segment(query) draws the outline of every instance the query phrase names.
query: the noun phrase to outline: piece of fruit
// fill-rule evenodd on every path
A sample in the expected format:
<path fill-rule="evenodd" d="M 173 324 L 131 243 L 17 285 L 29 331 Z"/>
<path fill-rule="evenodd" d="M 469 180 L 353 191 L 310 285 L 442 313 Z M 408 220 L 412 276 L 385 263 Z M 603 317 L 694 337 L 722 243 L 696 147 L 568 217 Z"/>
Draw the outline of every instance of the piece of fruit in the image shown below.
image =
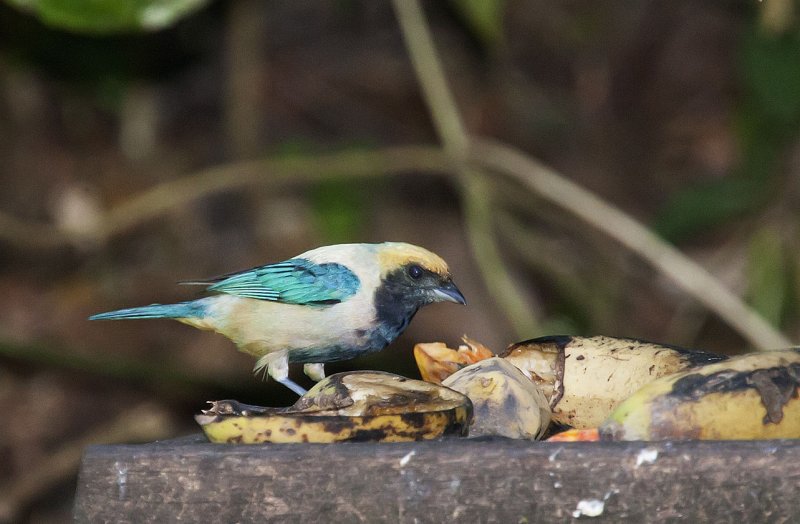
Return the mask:
<path fill-rule="evenodd" d="M 600 440 L 598 428 L 590 428 L 588 429 L 570 429 L 556 434 L 546 439 L 547 442 L 595 442 Z"/>
<path fill-rule="evenodd" d="M 505 360 L 494 357 L 477 363 L 464 368 L 444 380 L 443 385 L 467 395 L 471 400 L 473 407 L 473 418 L 469 431 L 470 437 L 493 435 L 519 439 L 538 439 L 545 433 L 550 421 L 550 410 L 547 399 L 534 383 L 517 368 Z"/>
<path fill-rule="evenodd" d="M 580 429 L 598 427 L 623 400 L 648 383 L 660 377 L 682 371 L 697 365 L 725 361 L 726 356 L 630 339 L 599 336 L 589 337 L 567 336 L 550 336 L 533 339 L 515 344 L 499 355 L 519 368 L 539 386 L 549 400 L 554 422 Z"/>
<path fill-rule="evenodd" d="M 287 408 L 268 408 L 244 405 L 234 401 L 212 401 L 212 407 L 195 417 L 210 441 L 218 443 L 273 443 L 306 442 L 325 443 L 341 441 L 381 441 L 392 442 L 431 439 L 447 435 L 466 436 L 472 409 L 469 399 L 462 394 L 442 386 L 382 372 L 360 371 L 333 375 L 319 382 L 293 405 Z"/>
<path fill-rule="evenodd" d="M 800 348 L 752 353 L 661 378 L 646 385 L 619 405 L 600 428 L 601 438 L 609 440 L 658 440 L 703 439 L 736 440 L 790 438 L 800 438 L 800 399 L 797 392 L 800 387 Z"/>
<path fill-rule="evenodd" d="M 464 367 L 495 356 L 493 352 L 478 342 L 472 340 L 465 336 L 463 339 L 464 343 L 456 350 L 450 349 L 442 342 L 424 343 L 417 343 L 414 348 L 414 356 L 422 378 L 426 381 L 441 384 L 443 380 Z"/>

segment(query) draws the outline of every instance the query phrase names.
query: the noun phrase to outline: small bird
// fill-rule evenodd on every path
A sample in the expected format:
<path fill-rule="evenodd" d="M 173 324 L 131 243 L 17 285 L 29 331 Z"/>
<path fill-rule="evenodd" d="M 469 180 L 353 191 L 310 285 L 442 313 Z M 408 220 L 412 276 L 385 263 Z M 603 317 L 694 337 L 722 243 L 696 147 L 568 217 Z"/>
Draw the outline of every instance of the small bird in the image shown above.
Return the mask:
<path fill-rule="evenodd" d="M 349 359 L 382 349 L 392 342 L 404 331 L 419 308 L 428 304 L 445 301 L 466 305 L 465 298 L 453 282 L 446 261 L 428 250 L 408 243 L 387 242 L 378 244 L 347 244 L 327 246 L 311 250 L 285 261 L 257 267 L 211 279 L 183 283 L 206 286 L 214 295 L 191 301 L 163 305 L 157 304 L 91 315 L 90 320 L 170 318 L 204 330 L 213 330 L 231 339 L 241 351 L 257 357 L 254 373 L 266 371 L 271 377 L 301 396 L 307 391 L 289 378 L 289 363 L 304 363 L 304 373 L 316 382 L 324 378 L 324 363 Z"/>

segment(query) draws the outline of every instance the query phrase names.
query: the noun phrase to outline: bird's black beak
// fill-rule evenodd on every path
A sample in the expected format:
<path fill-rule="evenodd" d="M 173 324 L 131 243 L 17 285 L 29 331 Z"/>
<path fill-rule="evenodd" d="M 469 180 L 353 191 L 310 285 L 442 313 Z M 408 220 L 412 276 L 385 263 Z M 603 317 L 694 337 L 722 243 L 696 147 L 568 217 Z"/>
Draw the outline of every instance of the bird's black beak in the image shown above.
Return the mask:
<path fill-rule="evenodd" d="M 463 295 L 453 282 L 449 280 L 446 283 L 432 290 L 435 301 L 448 301 L 463 305 L 466 305 L 466 300 Z"/>

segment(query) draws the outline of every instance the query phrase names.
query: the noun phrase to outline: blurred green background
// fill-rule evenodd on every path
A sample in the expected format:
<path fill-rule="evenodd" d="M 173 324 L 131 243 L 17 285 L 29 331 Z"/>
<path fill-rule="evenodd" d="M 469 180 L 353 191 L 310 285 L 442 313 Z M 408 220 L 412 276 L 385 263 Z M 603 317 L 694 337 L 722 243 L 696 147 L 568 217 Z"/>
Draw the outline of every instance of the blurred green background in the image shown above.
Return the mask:
<path fill-rule="evenodd" d="M 339 152 L 378 152 L 396 145 L 437 145 L 437 138 L 390 3 L 348 0 L 291 2 L 175 0 L 100 1 L 10 0 L 0 3 L 0 399 L 6 418 L 0 433 L 0 521 L 58 522 L 68 519 L 80 451 L 89 442 L 152 440 L 195 432 L 192 416 L 208 399 L 233 398 L 256 404 L 281 405 L 293 400 L 286 390 L 251 376 L 252 361 L 222 337 L 165 321 L 89 323 L 88 314 L 123 307 L 193 298 L 197 291 L 175 285 L 177 281 L 214 275 L 284 259 L 321 244 L 399 240 L 421 244 L 446 258 L 470 306 L 435 306 L 421 312 L 401 339 L 383 353 L 330 367 L 331 371 L 368 367 L 415 375 L 411 349 L 416 341 L 444 341 L 453 347 L 464 333 L 496 350 L 523 338 L 560 333 L 628 336 L 736 354 L 751 347 L 733 329 L 615 242 L 550 203 L 500 178 L 491 179 L 490 229 L 515 288 L 524 299 L 523 323 L 513 321 L 490 278 L 485 280 L 470 244 L 459 187 L 425 164 L 398 174 L 351 178 L 300 173 L 288 179 L 250 162 L 266 159 L 288 166 Z M 550 2 L 535 0 L 453 1 L 424 3 L 446 74 L 468 131 L 516 146 L 626 211 L 700 263 L 792 340 L 800 340 L 800 135 L 800 27 L 796 1 Z M 119 227 L 117 211 L 149 189 L 202 172 L 224 188 L 186 202 L 175 188 L 159 198 L 166 209 Z M 260 182 L 226 186 L 238 174 L 255 172 Z"/>

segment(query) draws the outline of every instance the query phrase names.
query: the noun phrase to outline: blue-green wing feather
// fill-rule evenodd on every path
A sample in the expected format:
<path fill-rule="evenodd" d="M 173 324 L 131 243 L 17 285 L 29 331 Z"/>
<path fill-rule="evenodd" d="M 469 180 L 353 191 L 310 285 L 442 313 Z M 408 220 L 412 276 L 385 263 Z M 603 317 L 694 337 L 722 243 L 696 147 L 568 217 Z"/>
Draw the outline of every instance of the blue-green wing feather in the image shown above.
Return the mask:
<path fill-rule="evenodd" d="M 209 291 L 234 295 L 242 297 L 296 304 L 311 305 L 324 305 L 338 303 L 350 297 L 358 291 L 360 284 L 358 277 L 348 268 L 338 263 L 329 263 L 317 264 L 304 259 L 292 259 L 287 261 L 254 268 L 220 278 L 208 287 Z"/>

